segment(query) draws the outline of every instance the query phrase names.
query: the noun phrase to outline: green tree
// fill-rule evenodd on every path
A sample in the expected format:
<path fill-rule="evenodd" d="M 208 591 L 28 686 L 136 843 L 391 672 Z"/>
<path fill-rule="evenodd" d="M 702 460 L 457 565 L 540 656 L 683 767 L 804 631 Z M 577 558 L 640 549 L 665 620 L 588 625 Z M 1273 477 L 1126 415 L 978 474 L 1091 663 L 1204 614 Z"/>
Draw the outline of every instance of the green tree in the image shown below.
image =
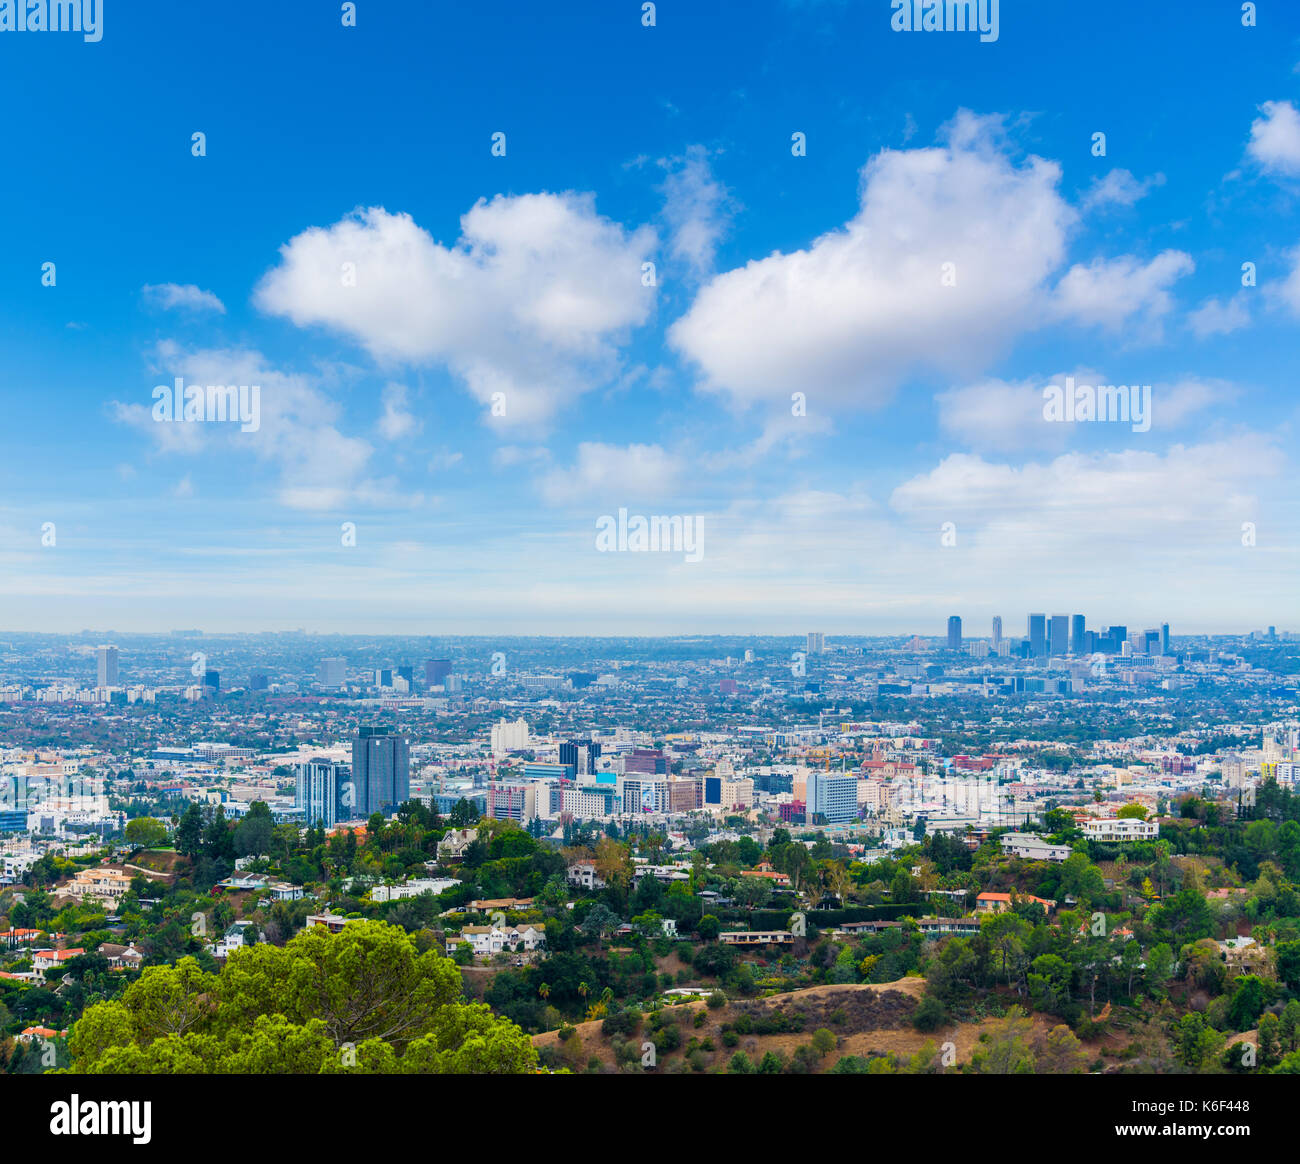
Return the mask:
<path fill-rule="evenodd" d="M 125 838 L 131 845 L 146 849 L 157 848 L 165 844 L 168 834 L 167 829 L 163 822 L 151 817 L 138 817 L 127 822 L 125 830 Z"/>
<path fill-rule="evenodd" d="M 538 1059 L 529 1039 L 516 1025 L 493 1015 L 487 1006 L 462 1001 L 460 974 L 452 962 L 429 949 L 422 953 L 402 929 L 379 922 L 357 921 L 335 934 L 314 926 L 280 947 L 262 943 L 234 951 L 218 975 L 204 973 L 193 957 L 182 957 L 176 966 L 149 967 L 117 1000 L 91 1005 L 73 1027 L 70 1043 L 74 1073 L 234 1072 L 517 1073 L 532 1070 Z"/>

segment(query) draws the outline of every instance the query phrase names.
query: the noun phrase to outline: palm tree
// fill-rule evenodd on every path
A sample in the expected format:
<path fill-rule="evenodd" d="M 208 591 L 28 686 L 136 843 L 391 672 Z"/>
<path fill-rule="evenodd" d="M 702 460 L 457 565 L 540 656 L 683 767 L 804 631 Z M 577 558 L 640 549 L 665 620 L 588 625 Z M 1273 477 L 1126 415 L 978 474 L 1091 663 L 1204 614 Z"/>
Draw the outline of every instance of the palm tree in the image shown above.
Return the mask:
<path fill-rule="evenodd" d="M 544 1001 L 548 999 L 551 989 L 549 983 L 543 982 L 538 986 L 538 993 Z"/>

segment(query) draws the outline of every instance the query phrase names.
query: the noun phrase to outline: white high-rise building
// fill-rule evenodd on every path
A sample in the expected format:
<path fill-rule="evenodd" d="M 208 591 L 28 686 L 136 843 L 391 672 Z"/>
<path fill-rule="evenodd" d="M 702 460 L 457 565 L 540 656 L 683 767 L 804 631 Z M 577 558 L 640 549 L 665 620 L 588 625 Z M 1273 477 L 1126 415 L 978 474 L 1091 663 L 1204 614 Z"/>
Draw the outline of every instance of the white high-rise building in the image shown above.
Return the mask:
<path fill-rule="evenodd" d="M 821 654 L 824 650 L 824 634 L 821 632 L 809 632 L 807 635 L 806 650 L 807 654 Z"/>
<path fill-rule="evenodd" d="M 503 755 L 510 751 L 526 749 L 530 742 L 530 735 L 527 723 L 522 717 L 512 723 L 503 719 L 500 723 L 493 726 L 491 730 L 491 750 L 496 755 Z"/>
<path fill-rule="evenodd" d="M 104 645 L 97 647 L 97 687 L 118 687 L 119 671 L 118 663 L 119 653 L 117 646 Z"/>

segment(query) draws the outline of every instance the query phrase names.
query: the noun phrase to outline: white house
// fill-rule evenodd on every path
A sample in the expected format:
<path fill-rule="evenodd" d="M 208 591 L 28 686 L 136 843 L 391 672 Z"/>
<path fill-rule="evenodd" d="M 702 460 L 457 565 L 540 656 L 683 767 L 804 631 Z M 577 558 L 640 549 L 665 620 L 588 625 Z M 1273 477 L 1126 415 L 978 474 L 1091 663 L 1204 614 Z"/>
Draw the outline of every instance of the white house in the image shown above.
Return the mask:
<path fill-rule="evenodd" d="M 1158 822 L 1142 820 L 1134 818 L 1089 819 L 1082 824 L 1082 831 L 1089 840 L 1108 842 L 1123 842 L 1139 840 L 1154 840 L 1159 836 Z"/>
<path fill-rule="evenodd" d="M 459 936 L 449 936 L 447 943 L 449 950 L 463 943 L 468 943 L 476 956 L 487 956 L 504 951 L 531 951 L 545 948 L 546 938 L 544 929 L 529 924 L 514 926 L 465 926 Z"/>

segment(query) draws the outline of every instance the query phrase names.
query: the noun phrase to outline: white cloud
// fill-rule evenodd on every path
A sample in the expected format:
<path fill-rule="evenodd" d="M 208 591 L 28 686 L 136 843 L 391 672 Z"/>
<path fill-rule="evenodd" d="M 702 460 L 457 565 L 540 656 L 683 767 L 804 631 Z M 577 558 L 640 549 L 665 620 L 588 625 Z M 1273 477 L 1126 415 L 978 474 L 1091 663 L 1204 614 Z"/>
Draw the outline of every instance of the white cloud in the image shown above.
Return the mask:
<path fill-rule="evenodd" d="M 1056 289 L 1054 308 L 1059 318 L 1086 326 L 1099 326 L 1114 333 L 1135 320 L 1145 339 L 1158 340 L 1162 333 L 1161 321 L 1172 310 L 1173 302 L 1169 289 L 1178 279 L 1193 272 L 1196 265 L 1186 252 L 1167 250 L 1146 263 L 1131 255 L 1113 259 L 1097 259 L 1086 266 L 1079 264 L 1072 267 L 1061 280 Z"/>
<path fill-rule="evenodd" d="M 616 346 L 629 330 L 648 319 L 654 292 L 641 285 L 641 264 L 655 247 L 655 234 L 647 227 L 631 232 L 597 214 L 591 195 L 542 193 L 480 201 L 461 218 L 461 238 L 451 247 L 440 245 L 408 216 L 375 207 L 358 211 L 330 227 L 308 229 L 281 248 L 281 263 L 263 278 L 254 298 L 263 311 L 286 316 L 299 326 L 322 325 L 352 337 L 381 362 L 445 365 L 461 378 L 476 398 L 487 405 L 497 391 L 506 394 L 505 423 L 534 423 L 617 372 Z M 355 286 L 345 286 L 344 263 L 355 272 Z"/>
<path fill-rule="evenodd" d="M 935 396 L 940 428 L 945 434 L 969 448 L 1004 451 L 1025 448 L 1063 445 L 1069 434 L 1066 425 L 1046 423 L 1043 418 L 1044 392 L 1046 385 L 1064 383 L 1063 373 L 1060 377 L 1034 378 L 1013 382 L 992 378 L 942 392 Z M 1098 383 L 1094 373 L 1083 370 L 1071 373 L 1077 382 Z"/>
<path fill-rule="evenodd" d="M 669 172 L 661 190 L 665 198 L 663 217 L 670 230 L 669 252 L 673 259 L 683 262 L 694 277 L 702 277 L 712 272 L 718 243 L 725 234 L 733 213 L 733 204 L 728 189 L 715 178 L 710 167 L 708 151 L 701 145 L 689 147 L 684 157 L 662 160 L 659 164 Z"/>
<path fill-rule="evenodd" d="M 1114 169 L 1102 178 L 1097 178 L 1082 199 L 1081 206 L 1085 212 L 1101 207 L 1110 206 L 1133 206 L 1144 197 L 1151 188 L 1165 185 L 1165 176 L 1159 173 L 1141 182 L 1127 169 Z"/>
<path fill-rule="evenodd" d="M 397 383 L 388 383 L 383 390 L 381 398 L 383 411 L 377 426 L 381 434 L 391 442 L 420 431 L 423 425 L 408 409 L 408 390 L 404 385 Z"/>
<path fill-rule="evenodd" d="M 1037 157 L 1016 166 L 1002 147 L 1000 121 L 962 111 L 948 128 L 946 146 L 906 151 L 883 150 L 862 171 L 861 210 L 844 227 L 819 237 L 806 250 L 770 256 L 716 277 L 702 289 L 689 312 L 670 329 L 670 343 L 700 366 L 703 388 L 728 394 L 737 404 L 787 397 L 795 387 L 819 398 L 873 408 L 885 402 L 908 372 L 933 367 L 957 376 L 978 372 L 1036 319 L 1044 282 L 1064 259 L 1067 232 L 1077 216 L 1058 193 L 1060 167 Z M 955 264 L 956 286 L 942 285 L 944 264 Z"/>
<path fill-rule="evenodd" d="M 1300 113 L 1292 102 L 1266 102 L 1259 108 L 1263 116 L 1252 122 L 1247 152 L 1267 172 L 1288 176 L 1300 175 Z"/>
<path fill-rule="evenodd" d="M 619 505 L 656 499 L 672 492 L 685 467 L 681 460 L 658 445 L 632 444 L 625 447 L 584 441 L 578 447 L 576 461 L 572 467 L 553 471 L 542 478 L 539 484 L 543 498 L 553 504 L 564 504 L 587 499 L 598 500 L 611 510 Z"/>
<path fill-rule="evenodd" d="M 1245 292 L 1240 292 L 1227 302 L 1211 297 L 1188 316 L 1189 325 L 1197 337 L 1202 339 L 1216 335 L 1225 335 L 1250 325 L 1250 315 Z"/>
<path fill-rule="evenodd" d="M 158 285 L 145 285 L 142 290 L 145 300 L 152 305 L 163 310 L 214 311 L 225 315 L 226 308 L 219 298 L 211 292 L 203 290 L 193 284 L 183 285 L 169 283 Z"/>
<path fill-rule="evenodd" d="M 994 463 L 970 454 L 952 454 L 932 470 L 900 485 L 892 494 L 891 505 L 899 513 L 952 521 L 995 541 L 1005 552 L 1020 544 L 1053 551 L 1067 545 L 1077 552 L 1082 539 L 1136 539 L 1184 546 L 1208 540 L 1221 544 L 1224 553 L 1239 546 L 1236 523 L 1258 516 L 1254 484 L 1282 473 L 1286 461 L 1271 439 L 1257 434 L 1243 434 L 1224 441 L 1193 446 L 1174 445 L 1163 454 L 1138 450 L 1091 454 L 1067 453 L 1047 462 L 1016 466 Z"/>
<path fill-rule="evenodd" d="M 213 445 L 221 445 L 224 455 L 245 450 L 276 469 L 280 476 L 279 501 L 288 507 L 306 509 L 329 509 L 356 498 L 377 504 L 390 499 L 386 490 L 365 479 L 364 473 L 373 449 L 368 442 L 339 432 L 339 408 L 303 374 L 282 372 L 269 367 L 261 353 L 245 349 L 186 350 L 167 340 L 158 346 L 153 370 L 168 385 L 178 376 L 188 384 L 248 385 L 260 387 L 260 428 L 244 433 L 237 423 L 168 423 L 153 421 L 150 404 L 110 404 L 116 419 L 139 429 L 155 442 L 160 452 L 195 457 Z"/>
<path fill-rule="evenodd" d="M 1272 293 L 1273 297 L 1280 301 L 1291 314 L 1300 317 L 1300 246 L 1287 252 L 1285 256 L 1291 263 L 1291 269 L 1287 277 Z"/>

